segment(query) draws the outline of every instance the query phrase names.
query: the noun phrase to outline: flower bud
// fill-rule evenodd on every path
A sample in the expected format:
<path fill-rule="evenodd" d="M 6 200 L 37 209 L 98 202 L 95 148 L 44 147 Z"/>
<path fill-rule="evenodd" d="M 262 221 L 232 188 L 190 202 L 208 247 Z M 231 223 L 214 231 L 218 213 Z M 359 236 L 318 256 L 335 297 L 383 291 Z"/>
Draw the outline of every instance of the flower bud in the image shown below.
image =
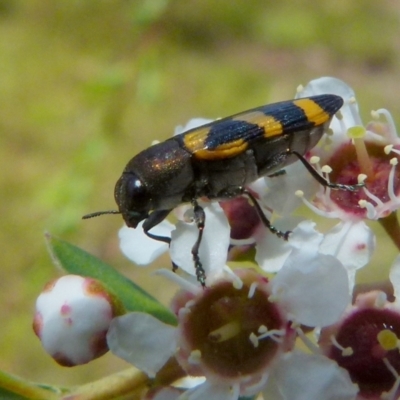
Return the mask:
<path fill-rule="evenodd" d="M 102 355 L 108 351 L 106 336 L 111 321 L 114 317 L 123 313 L 123 307 L 117 298 L 106 290 L 102 283 L 92 278 L 83 277 L 76 275 L 66 275 L 47 284 L 36 302 L 36 312 L 34 317 L 33 326 L 34 331 L 41 341 L 44 348 L 60 365 L 69 366 L 84 364 Z"/>

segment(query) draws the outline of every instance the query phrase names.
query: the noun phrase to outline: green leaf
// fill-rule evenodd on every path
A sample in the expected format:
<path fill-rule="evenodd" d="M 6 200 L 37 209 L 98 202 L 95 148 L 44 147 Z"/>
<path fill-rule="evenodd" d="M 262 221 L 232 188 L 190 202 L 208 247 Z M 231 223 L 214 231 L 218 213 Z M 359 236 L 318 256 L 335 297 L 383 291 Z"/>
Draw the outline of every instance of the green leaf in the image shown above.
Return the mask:
<path fill-rule="evenodd" d="M 104 286 L 118 298 L 122 303 L 127 311 L 132 312 L 145 312 L 168 324 L 176 325 L 176 317 L 170 310 L 137 285 L 110 266 L 87 252 L 67 242 L 46 233 L 45 235 L 50 253 L 56 265 L 59 266 L 68 273 L 94 278 L 102 282 Z"/>
<path fill-rule="evenodd" d="M 54 387 L 44 386 L 33 383 L 7 373 L 3 371 L 0 371 L 0 399 L 5 400 L 54 400 L 59 398 L 60 390 Z"/>

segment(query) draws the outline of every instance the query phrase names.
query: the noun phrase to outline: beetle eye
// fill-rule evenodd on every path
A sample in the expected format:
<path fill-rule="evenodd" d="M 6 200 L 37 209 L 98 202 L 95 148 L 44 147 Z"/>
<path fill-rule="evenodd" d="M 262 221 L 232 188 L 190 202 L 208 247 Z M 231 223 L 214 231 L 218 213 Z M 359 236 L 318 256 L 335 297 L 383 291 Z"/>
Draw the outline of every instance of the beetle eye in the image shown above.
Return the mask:
<path fill-rule="evenodd" d="M 134 174 L 129 174 L 126 180 L 125 196 L 128 204 L 131 204 L 131 209 L 139 211 L 143 209 L 147 209 L 148 204 L 150 199 L 146 188 L 138 177 Z"/>

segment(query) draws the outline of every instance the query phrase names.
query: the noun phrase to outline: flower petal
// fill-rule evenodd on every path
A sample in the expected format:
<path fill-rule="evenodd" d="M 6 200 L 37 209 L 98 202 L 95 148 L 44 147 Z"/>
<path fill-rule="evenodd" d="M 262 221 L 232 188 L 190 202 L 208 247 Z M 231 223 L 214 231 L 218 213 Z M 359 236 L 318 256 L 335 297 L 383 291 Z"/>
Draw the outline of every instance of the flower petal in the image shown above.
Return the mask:
<path fill-rule="evenodd" d="M 323 235 L 315 229 L 315 223 L 309 220 L 307 220 L 299 223 L 290 236 L 289 243 L 293 250 L 287 261 L 288 264 L 302 265 L 303 273 L 310 263 L 310 260 L 318 256 L 318 248 L 323 239 Z"/>
<path fill-rule="evenodd" d="M 302 204 L 302 200 L 294 194 L 298 190 L 302 190 L 305 198 L 311 198 L 317 191 L 320 186 L 318 183 L 300 162 L 296 162 L 289 166 L 285 167 L 285 175 L 274 177 L 265 177 L 264 188 L 262 186 L 257 180 L 257 185 L 254 185 L 255 190 L 260 196 L 264 205 L 274 210 L 275 213 L 284 216 L 288 216 L 297 208 Z M 253 189 L 253 185 L 249 186 Z"/>
<path fill-rule="evenodd" d="M 286 263 L 271 282 L 273 294 L 277 297 L 279 301 L 296 322 L 310 326 L 327 326 L 337 321 L 350 301 L 350 294 L 348 288 L 348 278 L 346 270 L 338 260 L 332 256 L 319 254 L 318 256 L 312 258 L 307 264 L 299 263 Z M 304 257 L 303 262 L 307 262 Z"/>
<path fill-rule="evenodd" d="M 143 222 L 141 222 L 136 229 L 129 228 L 125 225 L 119 230 L 120 248 L 125 256 L 136 264 L 141 266 L 150 264 L 161 255 L 168 250 L 168 244 L 149 238 L 144 232 L 142 228 Z M 165 220 L 151 229 L 151 233 L 156 235 L 169 237 L 174 226 L 169 221 Z"/>
<path fill-rule="evenodd" d="M 393 286 L 394 292 L 394 294 L 396 298 L 396 302 L 400 302 L 400 255 L 398 256 L 397 256 L 391 267 L 390 274 L 390 280 Z"/>
<path fill-rule="evenodd" d="M 186 124 L 182 126 L 180 125 L 175 128 L 174 136 L 175 135 L 177 135 L 187 131 L 209 123 L 213 122 L 213 120 L 199 117 L 197 118 L 193 118 L 186 123 Z"/>
<path fill-rule="evenodd" d="M 182 395 L 180 399 L 184 400 L 205 400 L 203 399 L 212 400 L 237 400 L 239 396 L 238 395 L 237 390 L 232 390 L 232 386 L 222 383 L 214 383 L 207 381 L 202 384 L 194 388 L 187 391 L 186 393 Z"/>
<path fill-rule="evenodd" d="M 135 366 L 146 373 L 153 378 L 158 371 L 174 353 L 176 349 L 175 328 L 163 323 L 150 315 L 143 313 L 131 313 L 120 317 L 114 318 L 107 335 L 107 340 L 109 348 L 114 354 Z"/>
<path fill-rule="evenodd" d="M 326 234 L 323 241 L 320 246 L 320 252 L 324 254 L 328 254 L 336 256 L 348 270 L 355 270 L 363 267 L 370 261 L 375 247 L 375 236 L 372 230 L 362 221 L 347 221 L 345 222 L 340 222 Z"/>
<path fill-rule="evenodd" d="M 334 94 L 340 96 L 345 99 L 347 99 L 356 96 L 352 88 L 343 81 L 339 79 L 332 77 L 321 77 L 310 81 L 296 96 L 296 98 L 303 97 L 325 94 Z"/>
<path fill-rule="evenodd" d="M 218 203 L 212 203 L 204 209 L 206 217 L 206 221 L 202 239 L 199 251 L 199 255 L 201 262 L 206 273 L 215 272 L 221 270 L 225 267 L 230 240 L 230 227 L 227 219 L 222 209 Z M 191 275 L 195 275 L 191 250 L 198 237 L 198 228 L 194 222 L 190 223 L 179 221 L 171 235 L 170 255 L 174 263 Z"/>
<path fill-rule="evenodd" d="M 264 398 L 270 398 L 276 400 L 308 400 L 312 399 L 335 400 L 355 400 L 358 392 L 358 387 L 353 384 L 347 372 L 341 368 L 334 362 L 323 356 L 306 354 L 298 352 L 293 352 L 286 355 L 273 371 L 263 392 Z"/>

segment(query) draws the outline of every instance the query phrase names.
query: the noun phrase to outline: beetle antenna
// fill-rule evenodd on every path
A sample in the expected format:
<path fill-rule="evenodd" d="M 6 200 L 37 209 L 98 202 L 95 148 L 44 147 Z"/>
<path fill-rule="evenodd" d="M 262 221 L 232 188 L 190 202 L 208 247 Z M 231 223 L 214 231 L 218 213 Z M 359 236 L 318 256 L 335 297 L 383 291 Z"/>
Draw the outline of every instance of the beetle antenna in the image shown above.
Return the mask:
<path fill-rule="evenodd" d="M 104 211 L 92 212 L 94 213 L 87 214 L 82 217 L 82 219 L 88 219 L 102 215 L 109 214 L 121 214 L 121 212 L 116 210 L 107 210 L 109 211 Z"/>

